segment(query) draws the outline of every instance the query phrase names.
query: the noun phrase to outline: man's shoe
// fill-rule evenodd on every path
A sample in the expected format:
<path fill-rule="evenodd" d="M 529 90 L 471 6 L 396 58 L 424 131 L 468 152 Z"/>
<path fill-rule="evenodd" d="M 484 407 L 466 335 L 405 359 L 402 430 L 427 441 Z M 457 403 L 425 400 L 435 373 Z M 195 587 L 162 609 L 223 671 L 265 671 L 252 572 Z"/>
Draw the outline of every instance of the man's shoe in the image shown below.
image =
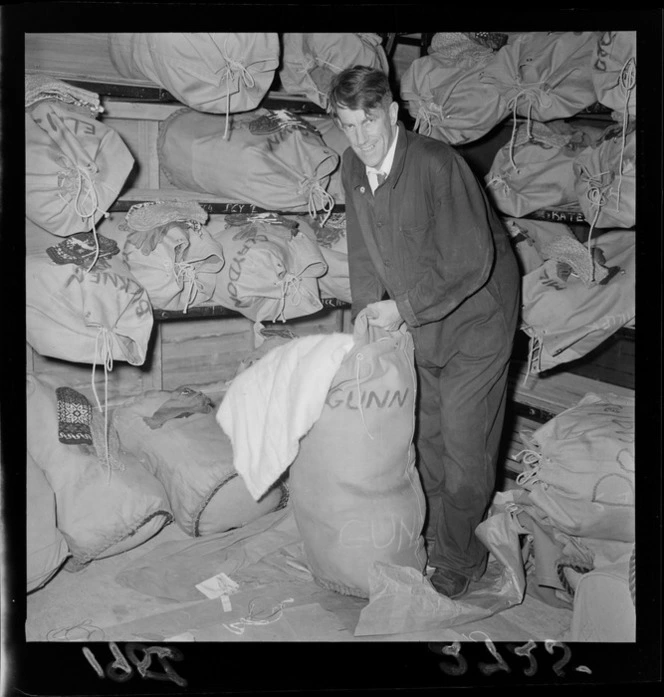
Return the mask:
<path fill-rule="evenodd" d="M 461 574 L 450 570 L 436 569 L 430 578 L 430 582 L 438 593 L 451 599 L 455 599 L 461 597 L 467 592 L 471 579 L 467 576 Z"/>

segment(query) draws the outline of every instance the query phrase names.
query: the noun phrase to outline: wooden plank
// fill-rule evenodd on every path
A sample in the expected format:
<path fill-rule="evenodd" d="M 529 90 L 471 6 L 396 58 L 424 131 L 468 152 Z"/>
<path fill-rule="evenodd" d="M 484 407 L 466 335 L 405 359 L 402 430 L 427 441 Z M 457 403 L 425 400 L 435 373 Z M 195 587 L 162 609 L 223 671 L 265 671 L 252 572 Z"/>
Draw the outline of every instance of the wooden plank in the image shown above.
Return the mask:
<path fill-rule="evenodd" d="M 290 215 L 304 215 L 304 211 L 269 211 L 254 204 L 238 201 L 233 201 L 206 193 L 190 191 L 173 188 L 149 189 L 130 187 L 113 203 L 109 210 L 113 212 L 127 212 L 131 206 L 140 203 L 157 200 L 169 200 L 196 201 L 211 214 L 249 213 L 274 212 Z M 346 207 L 342 204 L 338 204 L 333 207 L 332 212 L 343 212 Z"/>
<path fill-rule="evenodd" d="M 566 372 L 537 374 L 530 374 L 525 382 L 527 371 L 525 362 L 513 361 L 511 366 L 509 384 L 509 397 L 514 402 L 552 416 L 578 403 L 587 393 L 592 392 L 600 394 L 607 393 L 613 393 L 621 396 L 634 397 L 634 390 L 626 387 L 615 385 Z"/>
<path fill-rule="evenodd" d="M 163 121 L 174 113 L 184 108 L 182 104 L 144 103 L 108 97 L 105 97 L 100 100 L 104 110 L 101 118 L 115 118 L 137 120 Z"/>

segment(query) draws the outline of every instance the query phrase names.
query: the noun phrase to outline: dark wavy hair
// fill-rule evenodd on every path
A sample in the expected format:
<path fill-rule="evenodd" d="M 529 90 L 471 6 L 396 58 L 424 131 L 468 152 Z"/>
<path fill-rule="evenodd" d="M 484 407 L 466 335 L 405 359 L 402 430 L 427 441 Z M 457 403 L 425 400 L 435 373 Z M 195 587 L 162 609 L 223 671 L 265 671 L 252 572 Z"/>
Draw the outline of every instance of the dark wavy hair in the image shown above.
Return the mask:
<path fill-rule="evenodd" d="M 371 110 L 380 106 L 387 108 L 392 101 L 393 97 L 388 76 L 383 71 L 363 66 L 356 65 L 335 75 L 331 83 L 328 95 L 329 99 L 328 110 L 335 116 L 339 107 L 353 109 Z"/>

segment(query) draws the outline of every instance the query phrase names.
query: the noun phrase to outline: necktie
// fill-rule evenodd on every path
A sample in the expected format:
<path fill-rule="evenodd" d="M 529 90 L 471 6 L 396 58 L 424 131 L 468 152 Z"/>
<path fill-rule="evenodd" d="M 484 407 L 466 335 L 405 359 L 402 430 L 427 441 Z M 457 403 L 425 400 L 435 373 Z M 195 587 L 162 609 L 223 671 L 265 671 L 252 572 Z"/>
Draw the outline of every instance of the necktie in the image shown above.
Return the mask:
<path fill-rule="evenodd" d="M 381 172 L 380 172 L 376 174 L 377 178 L 377 186 L 379 186 L 386 180 L 387 176 L 387 175 Z"/>

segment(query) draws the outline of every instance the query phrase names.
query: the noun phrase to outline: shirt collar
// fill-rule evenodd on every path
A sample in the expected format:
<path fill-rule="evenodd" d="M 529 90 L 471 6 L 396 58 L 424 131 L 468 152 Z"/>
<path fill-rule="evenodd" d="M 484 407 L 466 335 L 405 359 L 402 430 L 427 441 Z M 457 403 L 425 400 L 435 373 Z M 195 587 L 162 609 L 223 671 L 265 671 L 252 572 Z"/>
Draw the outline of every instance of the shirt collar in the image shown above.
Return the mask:
<path fill-rule="evenodd" d="M 389 175 L 393 163 L 396 150 L 397 141 L 399 138 L 399 130 L 397 126 L 396 132 L 391 145 L 383 162 L 379 168 L 377 168 L 366 166 L 366 170 L 367 174 L 372 173 L 377 174 L 381 173 L 386 175 Z"/>

